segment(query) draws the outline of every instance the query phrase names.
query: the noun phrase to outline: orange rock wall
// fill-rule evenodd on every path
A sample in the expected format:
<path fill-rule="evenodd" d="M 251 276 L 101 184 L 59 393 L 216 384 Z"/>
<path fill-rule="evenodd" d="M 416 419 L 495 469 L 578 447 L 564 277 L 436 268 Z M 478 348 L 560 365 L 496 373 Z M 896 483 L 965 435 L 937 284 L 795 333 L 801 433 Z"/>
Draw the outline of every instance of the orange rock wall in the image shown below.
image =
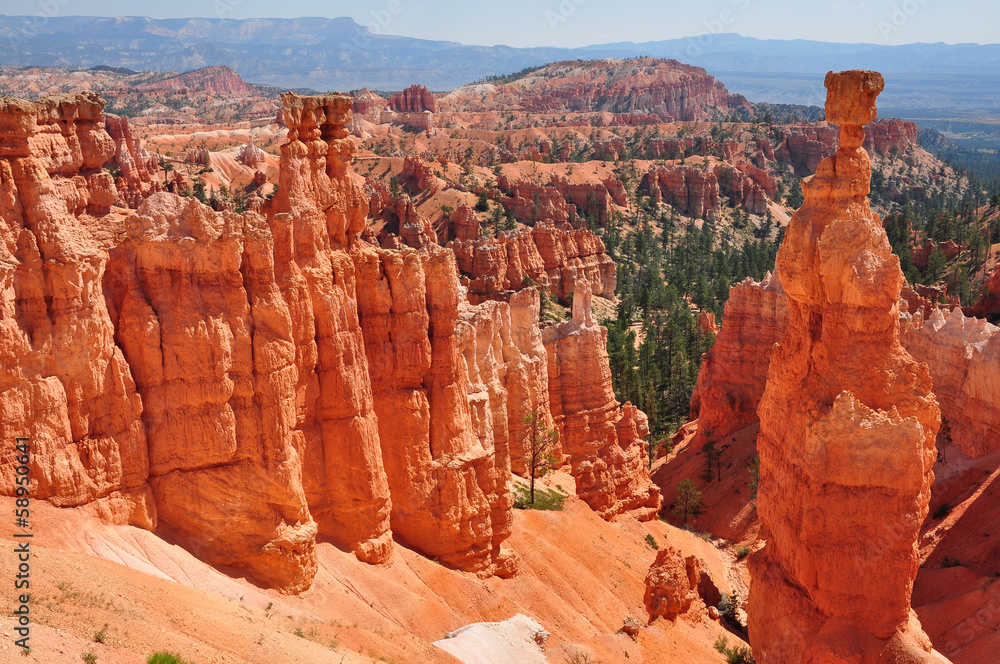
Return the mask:
<path fill-rule="evenodd" d="M 118 195 L 110 175 L 100 169 L 114 154 L 115 144 L 105 130 L 100 99 L 95 94 L 51 96 L 34 103 L 13 99 L 0 100 L 0 132 L 4 137 L 0 152 L 0 441 L 0 492 L 13 496 L 15 484 L 15 436 L 32 438 L 32 495 L 64 507 L 90 504 L 111 522 L 153 528 L 156 524 L 156 512 L 148 482 L 147 436 L 139 419 L 143 407 L 130 368 L 114 340 L 115 330 L 102 292 L 109 250 L 123 233 L 121 217 L 103 218 Z"/>
<path fill-rule="evenodd" d="M 787 325 L 787 302 L 777 277 L 768 274 L 760 284 L 749 279 L 730 288 L 730 296 L 726 303 L 721 328 L 712 347 L 703 357 L 692 399 L 690 418 L 698 420 L 698 435 L 709 440 L 720 440 L 758 421 L 757 409 L 764 390 L 774 344 L 782 338 Z"/>
<path fill-rule="evenodd" d="M 468 288 L 470 300 L 506 299 L 511 291 L 525 288 L 531 282 L 548 291 L 555 297 L 562 299 L 569 296 L 578 280 L 585 279 L 593 285 L 593 293 L 611 298 L 617 286 L 617 269 L 612 259 L 605 252 L 604 241 L 587 229 L 566 230 L 546 224 L 537 224 L 533 229 L 510 232 L 502 232 L 495 238 L 480 238 L 473 240 L 451 242 L 447 245 L 456 255 L 460 271 L 469 278 Z"/>

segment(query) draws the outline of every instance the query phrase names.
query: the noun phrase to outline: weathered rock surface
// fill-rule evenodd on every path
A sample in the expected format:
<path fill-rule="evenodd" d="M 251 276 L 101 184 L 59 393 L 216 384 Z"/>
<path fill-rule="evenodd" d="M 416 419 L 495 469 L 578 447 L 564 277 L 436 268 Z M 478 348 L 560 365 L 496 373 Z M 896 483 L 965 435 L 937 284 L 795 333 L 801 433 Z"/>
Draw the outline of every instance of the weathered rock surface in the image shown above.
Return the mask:
<path fill-rule="evenodd" d="M 469 299 L 474 302 L 490 299 L 507 299 L 511 290 L 518 290 L 534 283 L 560 299 L 568 297 L 579 279 L 585 279 L 593 284 L 592 293 L 612 298 L 617 285 L 617 272 L 614 262 L 605 252 L 603 241 L 591 231 L 585 229 L 567 230 L 541 223 L 528 230 L 502 232 L 495 238 L 479 238 L 474 240 L 450 242 L 448 246 L 456 253 L 459 268 L 469 279 Z"/>
<path fill-rule="evenodd" d="M 951 441 L 968 457 L 975 458 L 983 456 L 1000 448 L 996 433 L 1000 428 L 1000 329 L 982 319 L 965 317 L 957 307 L 948 314 L 936 308 L 925 323 L 921 315 L 905 318 L 901 324 L 901 340 L 904 347 L 917 359 L 928 364 L 934 384 L 934 392 L 940 404 L 942 415 L 949 425 Z"/>
<path fill-rule="evenodd" d="M 156 524 L 156 512 L 149 486 L 146 435 L 139 417 L 143 407 L 129 367 L 114 340 L 114 330 L 102 291 L 108 251 L 123 231 L 120 216 L 104 217 L 117 196 L 111 176 L 101 168 L 115 153 L 115 143 L 105 130 L 101 100 L 94 94 L 52 96 L 33 103 L 15 99 L 0 99 L 0 130 L 5 138 L 0 149 L 0 437 L 0 492 L 13 496 L 15 485 L 15 436 L 31 437 L 32 496 L 63 507 L 91 504 L 109 521 L 152 529 Z"/>
<path fill-rule="evenodd" d="M 356 302 L 356 276 L 353 262 L 347 251 L 349 239 L 364 228 L 366 203 L 361 187 L 345 175 L 354 146 L 344 127 L 350 116 L 350 98 L 342 96 L 299 97 L 289 92 L 282 97 L 289 141 L 283 145 L 279 187 L 268 216 L 274 238 L 275 280 L 291 312 L 290 339 L 294 345 L 297 371 L 295 438 L 304 445 L 303 484 L 309 506 L 320 532 L 370 562 L 387 560 L 391 552 L 389 491 L 382 462 L 373 398 Z"/>
<path fill-rule="evenodd" d="M 425 111 L 435 112 L 436 108 L 434 97 L 425 86 L 415 84 L 400 92 L 394 93 L 389 100 L 389 105 L 392 111 L 408 113 L 421 113 Z"/>
<path fill-rule="evenodd" d="M 748 279 L 730 288 L 730 296 L 726 303 L 721 328 L 711 349 L 704 355 L 692 398 L 690 418 L 698 420 L 698 435 L 708 440 L 719 440 L 758 421 L 757 409 L 765 386 L 773 347 L 784 335 L 787 324 L 787 304 L 777 276 L 768 274 L 761 283 Z"/>
<path fill-rule="evenodd" d="M 372 380 L 383 456 L 393 501 L 391 528 L 403 541 L 451 566 L 487 574 L 512 572 L 513 562 L 501 553 L 500 543 L 510 535 L 512 498 L 507 484 L 510 476 L 504 347 L 512 342 L 509 306 L 490 302 L 468 312 L 468 320 L 459 320 L 460 290 L 452 252 L 440 249 L 423 255 L 411 250 L 354 253 L 358 274 L 358 304 Z"/>
<path fill-rule="evenodd" d="M 120 168 L 120 175 L 116 182 L 116 187 L 121 198 L 126 205 L 133 208 L 137 207 L 142 200 L 150 194 L 161 189 L 157 178 L 158 166 L 155 158 L 145 148 L 140 140 L 133 135 L 127 116 L 119 116 L 107 114 L 105 118 L 106 130 L 115 143 L 115 152 L 109 164 Z"/>
<path fill-rule="evenodd" d="M 760 407 L 760 482 L 757 505 L 766 546 L 751 558 L 750 637 L 757 658 L 785 662 L 851 661 L 938 662 L 910 607 L 910 596 L 919 563 L 915 543 L 928 506 L 940 416 L 926 365 L 917 364 L 899 343 L 899 296 L 903 276 L 877 216 L 868 207 L 870 168 L 862 125 L 875 117 L 875 98 L 885 85 L 880 74 L 864 71 L 827 74 L 827 118 L 842 127 L 838 154 L 822 162 L 815 177 L 804 184 L 805 204 L 791 219 L 776 265 L 788 298 L 789 321 L 785 335 L 775 349 Z"/>
<path fill-rule="evenodd" d="M 577 494 L 607 520 L 630 510 L 640 519 L 655 519 L 662 502 L 659 490 L 651 481 L 648 468 L 648 419 L 629 403 L 621 408 L 614 396 L 606 347 L 607 330 L 596 323 L 591 310 L 591 292 L 588 282 L 580 281 L 574 291 L 572 320 L 542 329 L 543 339 L 548 356 L 548 373 L 551 409 L 563 449 L 570 457 L 572 473 L 577 482 Z"/>
<path fill-rule="evenodd" d="M 474 209 L 466 204 L 462 204 L 452 213 L 449 219 L 450 238 L 460 241 L 467 241 L 474 240 L 480 236 L 481 230 L 481 223 L 479 218 Z"/>
<path fill-rule="evenodd" d="M 640 184 L 640 191 L 647 194 L 659 202 L 665 202 L 677 208 L 682 214 L 711 221 L 717 217 L 720 207 L 720 189 L 718 179 L 714 173 L 690 166 L 652 166 L 644 176 Z"/>
<path fill-rule="evenodd" d="M 255 146 L 252 140 L 241 148 L 237 156 L 237 161 L 250 168 L 256 169 L 265 162 L 266 152 Z"/>
<path fill-rule="evenodd" d="M 881 118 L 865 125 L 866 134 L 864 146 L 867 152 L 888 155 L 895 153 L 902 153 L 909 149 L 918 145 L 918 126 L 913 122 L 892 118 Z"/>
<path fill-rule="evenodd" d="M 826 123 L 795 123 L 783 127 L 783 140 L 774 151 L 775 155 L 791 164 L 797 175 L 807 176 L 816 172 L 820 162 L 836 153 L 839 143 L 838 132 L 836 127 Z"/>
<path fill-rule="evenodd" d="M 257 215 L 220 214 L 193 200 L 159 192 L 146 200 L 126 223 L 126 240 L 114 253 L 106 281 L 119 344 L 133 372 L 144 407 L 142 414 L 149 448 L 149 476 L 161 520 L 200 557 L 212 563 L 243 568 L 269 584 L 293 591 L 307 589 L 317 568 L 313 548 L 316 532 L 301 485 L 302 461 L 293 439 L 296 372 L 291 313 L 274 283 L 273 239 L 265 220 Z"/>
<path fill-rule="evenodd" d="M 702 597 L 701 588 L 712 583 L 707 577 L 703 580 L 705 572 L 704 565 L 700 559 L 693 555 L 685 556 L 673 547 L 664 547 L 658 551 L 656 556 L 647 573 L 644 600 L 650 623 L 659 618 L 674 620 L 681 615 L 690 613 L 697 614 L 706 613 L 706 604 Z"/>
<path fill-rule="evenodd" d="M 407 190 L 411 194 L 415 196 L 427 194 L 432 195 L 444 188 L 445 183 L 435 175 L 429 164 L 424 163 L 419 157 L 406 157 L 401 171 L 398 177 L 399 181 Z"/>
<path fill-rule="evenodd" d="M 568 223 L 577 217 L 576 206 L 567 202 L 563 194 L 554 187 L 523 180 L 512 180 L 502 174 L 498 180 L 498 186 L 507 196 L 501 201 L 505 208 L 519 221 L 531 225 L 541 221 L 549 221 L 556 224 Z"/>
<path fill-rule="evenodd" d="M 400 540 L 446 564 L 483 575 L 515 573 L 517 561 L 500 547 L 512 530 L 511 467 L 522 473 L 529 413 L 562 432 L 584 496 L 607 518 L 635 508 L 643 518 L 654 516 L 661 502 L 646 469 L 647 418 L 628 404 L 621 410 L 611 391 L 604 330 L 594 323 L 587 293 L 578 293 L 575 321 L 548 331 L 549 348 L 538 325 L 540 302 L 535 288 L 505 293 L 504 302 L 465 303 L 455 253 L 425 241 L 420 251 L 380 249 L 359 238 L 372 205 L 397 205 L 396 214 L 419 226 L 420 218 L 409 199 L 369 201 L 358 180 L 347 173 L 355 143 L 348 137 L 351 99 L 341 95 L 300 97 L 282 96 L 289 141 L 282 146 L 278 192 L 255 213 L 218 212 L 190 198 L 154 192 L 123 222 L 111 176 L 101 169 L 117 148 L 105 129 L 101 101 L 94 95 L 50 97 L 37 103 L 3 100 L 0 124 L 9 138 L 0 151 L 0 431 L 7 441 L 26 434 L 33 440 L 34 496 L 61 506 L 89 505 L 111 523 L 158 526 L 208 562 L 240 568 L 263 583 L 294 593 L 309 587 L 316 571 L 315 540 L 320 534 L 366 562 L 388 562 L 392 554 L 392 526 Z M 564 294 L 579 277 L 591 277 L 610 295 L 615 271 L 594 234 L 540 226 L 524 236 L 536 274 Z M 15 459 L 11 446 L 0 451 L 0 492 L 13 493 Z"/>
<path fill-rule="evenodd" d="M 795 123 L 781 126 L 783 140 L 774 152 L 780 157 L 791 164 L 798 175 L 807 176 L 815 172 L 820 162 L 836 153 L 840 142 L 839 133 L 836 126 L 828 121 L 816 123 Z M 880 118 L 864 125 L 865 135 L 863 148 L 871 154 L 887 155 L 904 152 L 908 149 L 917 146 L 917 126 L 912 122 L 889 118 Z"/>

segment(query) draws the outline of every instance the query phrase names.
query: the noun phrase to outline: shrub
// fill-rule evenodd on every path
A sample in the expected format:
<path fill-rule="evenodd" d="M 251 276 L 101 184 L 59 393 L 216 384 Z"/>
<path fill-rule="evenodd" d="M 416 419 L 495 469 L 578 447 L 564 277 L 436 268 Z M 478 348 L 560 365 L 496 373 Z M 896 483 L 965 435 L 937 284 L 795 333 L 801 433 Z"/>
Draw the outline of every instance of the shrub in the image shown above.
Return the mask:
<path fill-rule="evenodd" d="M 147 664 L 189 664 L 188 662 L 177 655 L 163 651 L 159 651 L 149 656 L 146 660 Z"/>
<path fill-rule="evenodd" d="M 92 652 L 86 652 L 81 655 L 83 661 L 89 664 L 95 664 L 98 660 L 98 655 Z"/>
<path fill-rule="evenodd" d="M 647 544 L 655 550 L 659 549 L 658 543 L 652 534 L 647 534 L 645 539 L 646 539 Z"/>
<path fill-rule="evenodd" d="M 743 630 L 744 626 L 740 621 L 737 614 L 738 602 L 735 596 L 722 593 L 722 598 L 717 607 L 722 618 L 738 629 Z"/>
<path fill-rule="evenodd" d="M 720 636 L 715 643 L 715 647 L 726 659 L 729 664 L 755 664 L 755 660 L 749 647 L 737 645 L 729 646 L 726 637 Z"/>
<path fill-rule="evenodd" d="M 530 498 L 530 491 L 528 487 L 519 484 L 514 487 L 514 507 L 518 509 L 531 509 L 549 511 L 558 511 L 563 509 L 564 502 L 568 496 L 553 489 L 548 490 L 536 488 L 535 493 L 535 499 L 532 505 Z"/>
<path fill-rule="evenodd" d="M 108 625 L 106 622 L 103 627 L 99 631 L 95 633 L 94 637 L 94 641 L 100 643 L 104 643 L 107 637 L 106 632 Z"/>
<path fill-rule="evenodd" d="M 949 515 L 953 508 L 948 503 L 943 503 L 933 514 L 933 519 L 938 520 L 942 519 Z"/>
<path fill-rule="evenodd" d="M 565 664 L 599 664 L 589 655 L 581 652 L 577 652 L 565 657 Z"/>
<path fill-rule="evenodd" d="M 750 554 L 750 547 L 745 545 L 742 546 L 739 546 L 736 550 L 736 559 L 741 560 Z"/>

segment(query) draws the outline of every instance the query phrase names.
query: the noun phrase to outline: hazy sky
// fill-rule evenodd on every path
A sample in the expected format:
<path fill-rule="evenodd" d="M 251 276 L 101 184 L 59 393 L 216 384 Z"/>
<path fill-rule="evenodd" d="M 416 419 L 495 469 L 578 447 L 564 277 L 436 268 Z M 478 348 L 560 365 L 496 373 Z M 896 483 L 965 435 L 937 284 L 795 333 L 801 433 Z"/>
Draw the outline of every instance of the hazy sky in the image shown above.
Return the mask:
<path fill-rule="evenodd" d="M 1000 3 L 989 0 L 703 0 L 504 0 L 500 2 L 480 0 L 353 0 L 349 2 L 323 2 L 314 0 L 174 0 L 151 3 L 128 0 L 0 0 L 0 14 L 32 14 L 57 11 L 59 15 L 139 15 L 160 18 L 198 16 L 237 18 L 261 17 L 348 16 L 383 33 L 474 44 L 524 46 L 576 46 L 615 41 L 649 41 L 690 36 L 708 32 L 734 32 L 753 37 L 890 44 L 921 42 L 1000 43 Z"/>

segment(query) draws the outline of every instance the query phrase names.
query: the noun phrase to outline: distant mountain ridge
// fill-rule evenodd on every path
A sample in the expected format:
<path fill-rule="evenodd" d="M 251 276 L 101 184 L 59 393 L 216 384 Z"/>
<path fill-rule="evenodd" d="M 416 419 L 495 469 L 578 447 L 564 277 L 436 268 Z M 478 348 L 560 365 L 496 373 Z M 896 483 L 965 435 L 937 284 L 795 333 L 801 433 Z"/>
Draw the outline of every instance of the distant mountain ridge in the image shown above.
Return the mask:
<path fill-rule="evenodd" d="M 702 67 L 725 83 L 730 92 L 742 94 L 753 101 L 822 106 L 822 74 L 831 69 L 870 68 L 886 73 L 891 83 L 879 103 L 888 110 L 957 109 L 965 113 L 1000 112 L 1000 44 L 916 44 L 897 46 L 870 44 L 835 44 L 802 40 L 761 40 L 729 33 L 642 43 L 625 42 L 593 45 L 582 48 L 480 46 L 371 33 L 350 18 L 238 19 L 201 18 L 155 19 L 140 17 L 52 17 L 38 28 L 28 16 L 0 16 L 0 64 L 11 67 L 44 66 L 74 69 L 98 66 L 185 72 L 213 65 L 229 65 L 247 81 L 280 87 L 325 90 L 377 89 L 398 90 L 416 82 L 442 92 L 482 79 L 552 62 L 579 59 L 648 56 L 672 59 Z"/>

